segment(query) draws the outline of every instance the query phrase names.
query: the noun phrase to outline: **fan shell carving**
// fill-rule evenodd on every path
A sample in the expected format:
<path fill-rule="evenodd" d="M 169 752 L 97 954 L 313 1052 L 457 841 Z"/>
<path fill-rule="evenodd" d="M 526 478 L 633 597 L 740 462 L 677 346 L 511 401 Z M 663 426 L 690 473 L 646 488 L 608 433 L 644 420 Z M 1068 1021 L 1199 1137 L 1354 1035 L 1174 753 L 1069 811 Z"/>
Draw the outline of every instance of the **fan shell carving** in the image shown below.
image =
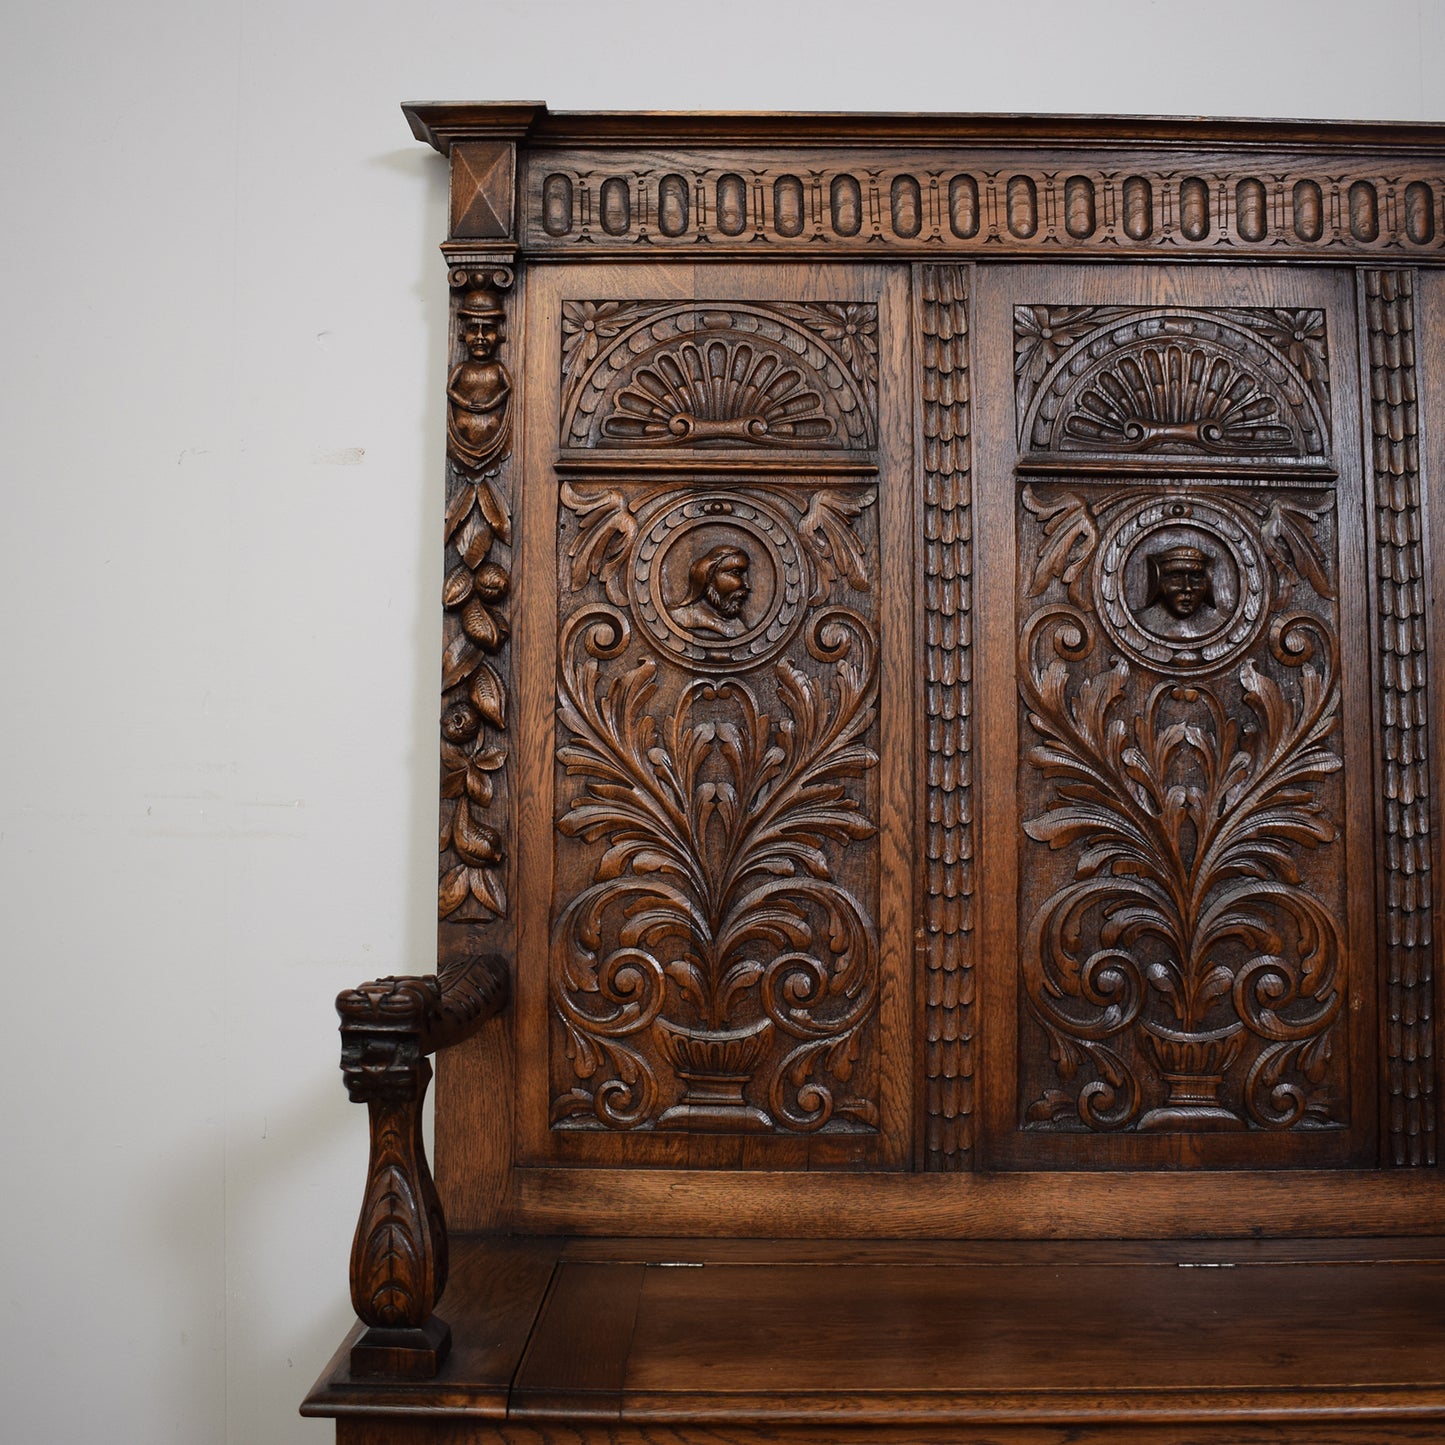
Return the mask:
<path fill-rule="evenodd" d="M 748 340 L 717 340 L 700 344 L 691 340 L 657 354 L 650 364 L 635 369 L 629 383 L 617 393 L 612 413 L 603 420 L 602 433 L 606 439 L 636 445 L 670 445 L 719 440 L 734 440 L 775 445 L 822 443 L 835 439 L 838 425 L 825 412 L 822 396 L 794 360 Z"/>
<path fill-rule="evenodd" d="M 1020 442 L 1025 458 L 1087 454 L 1123 458 L 1140 457 L 1157 466 L 1172 458 L 1274 460 L 1327 470 L 1330 440 L 1328 366 L 1323 313 L 1276 310 L 1026 306 L 1015 310 Z"/>
<path fill-rule="evenodd" d="M 1063 417 L 1064 446 L 1078 444 L 1089 450 L 1148 451 L 1174 442 L 1211 453 L 1244 455 L 1296 451 L 1291 430 L 1282 420 L 1280 403 L 1255 376 L 1230 359 L 1202 348 L 1175 345 L 1145 346 L 1097 372 L 1077 398 L 1076 409 Z"/>
<path fill-rule="evenodd" d="M 785 447 L 855 450 L 874 446 L 877 413 L 876 308 L 873 304 L 727 303 L 705 306 L 650 302 L 567 302 L 563 314 L 563 445 L 575 447 L 702 447 L 706 449 Z"/>

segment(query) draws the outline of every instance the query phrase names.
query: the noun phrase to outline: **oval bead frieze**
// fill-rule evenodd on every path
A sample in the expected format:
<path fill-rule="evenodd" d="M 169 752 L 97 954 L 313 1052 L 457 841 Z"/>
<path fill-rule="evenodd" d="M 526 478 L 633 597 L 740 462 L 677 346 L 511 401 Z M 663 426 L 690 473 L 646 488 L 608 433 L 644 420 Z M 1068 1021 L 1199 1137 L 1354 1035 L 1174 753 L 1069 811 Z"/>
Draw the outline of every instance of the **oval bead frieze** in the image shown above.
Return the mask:
<path fill-rule="evenodd" d="M 786 238 L 794 238 L 801 234 L 805 226 L 804 209 L 804 189 L 801 181 L 796 175 L 783 175 L 775 181 L 773 189 L 774 224 L 778 234 Z"/>
<path fill-rule="evenodd" d="M 683 176 L 674 173 L 664 176 L 659 183 L 657 205 L 659 230 L 667 237 L 677 237 L 688 231 L 690 210 L 690 195 L 688 182 Z"/>
<path fill-rule="evenodd" d="M 574 213 L 574 188 L 570 178 L 560 173 L 547 176 L 543 186 L 543 227 L 547 234 L 555 237 L 568 234 L 572 230 Z"/>
<path fill-rule="evenodd" d="M 830 187 L 830 211 L 832 227 L 836 234 L 846 237 L 854 236 L 860 231 L 862 222 L 862 197 L 861 188 L 856 178 L 848 173 L 834 178 Z"/>
<path fill-rule="evenodd" d="M 602 183 L 600 191 L 600 211 L 602 228 L 608 235 L 619 236 L 628 232 L 631 222 L 631 197 L 628 182 L 622 177 L 610 177 Z"/>

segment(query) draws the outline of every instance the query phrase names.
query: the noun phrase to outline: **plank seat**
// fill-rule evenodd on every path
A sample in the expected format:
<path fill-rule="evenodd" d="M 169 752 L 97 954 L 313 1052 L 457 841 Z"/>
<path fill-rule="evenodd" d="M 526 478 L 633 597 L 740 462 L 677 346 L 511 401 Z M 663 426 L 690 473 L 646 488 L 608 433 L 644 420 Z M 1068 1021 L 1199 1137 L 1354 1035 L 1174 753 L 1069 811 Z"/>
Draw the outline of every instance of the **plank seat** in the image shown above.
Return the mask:
<path fill-rule="evenodd" d="M 303 1412 L 354 1422 L 405 1418 L 413 1412 L 449 1428 L 448 1441 L 539 1438 L 568 1425 L 621 1441 L 700 1426 L 708 1439 L 921 1438 L 1042 1442 L 1177 1438 L 1157 1433 L 1187 1422 L 1191 1439 L 1248 1442 L 1294 1438 L 1280 1430 L 1303 1425 L 1319 1440 L 1420 1439 L 1439 1439 L 1445 1417 L 1445 1249 L 1438 1240 L 1191 1242 L 837 1242 L 501 1238 L 459 1238 L 448 1304 L 458 1345 L 436 1378 L 423 1384 L 353 1379 L 345 1346 L 306 1402 Z"/>

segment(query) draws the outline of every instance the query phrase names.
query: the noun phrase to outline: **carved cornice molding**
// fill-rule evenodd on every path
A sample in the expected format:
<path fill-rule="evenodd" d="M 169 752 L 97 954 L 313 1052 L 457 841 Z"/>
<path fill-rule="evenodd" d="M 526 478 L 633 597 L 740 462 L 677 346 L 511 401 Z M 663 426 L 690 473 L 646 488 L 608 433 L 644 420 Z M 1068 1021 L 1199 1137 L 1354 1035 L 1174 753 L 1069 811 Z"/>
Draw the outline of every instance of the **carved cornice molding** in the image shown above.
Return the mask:
<path fill-rule="evenodd" d="M 1286 146 L 1313 154 L 1340 154 L 1353 150 L 1396 153 L 1437 152 L 1445 145 L 1445 125 L 1427 123 L 1138 116 L 1025 115 L 976 113 L 708 112 L 553 112 L 543 102 L 414 102 L 401 105 L 415 136 L 444 153 L 458 140 L 508 137 L 540 145 L 578 144 L 752 144 L 782 148 L 821 144 L 987 144 L 1054 149 L 1073 144 L 1159 150 L 1208 147 L 1215 151 Z"/>
<path fill-rule="evenodd" d="M 1440 255 L 1445 249 L 1445 156 L 1199 152 L 1149 156 L 1064 148 L 1044 156 L 1017 149 L 817 149 L 805 154 L 699 148 L 680 153 L 578 146 L 530 153 L 521 185 L 520 232 L 527 252 L 637 252 L 672 248 L 793 252 L 832 254 L 1124 255 L 1303 256 Z"/>

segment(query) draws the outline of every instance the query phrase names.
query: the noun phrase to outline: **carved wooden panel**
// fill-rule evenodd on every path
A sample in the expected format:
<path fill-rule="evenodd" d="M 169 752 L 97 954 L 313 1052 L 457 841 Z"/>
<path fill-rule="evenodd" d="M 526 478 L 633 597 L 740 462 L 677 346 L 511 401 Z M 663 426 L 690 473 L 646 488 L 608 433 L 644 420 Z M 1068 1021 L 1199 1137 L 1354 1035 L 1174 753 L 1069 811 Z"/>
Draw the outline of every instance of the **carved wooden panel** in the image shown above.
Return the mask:
<path fill-rule="evenodd" d="M 1436 1125 L 1428 713 L 1425 622 L 1426 608 L 1419 425 L 1417 411 L 1413 277 L 1409 271 L 1365 271 L 1363 281 L 1368 346 L 1380 660 L 1381 822 L 1384 876 L 1381 922 L 1385 972 L 1387 1129 L 1390 1161 L 1398 1165 L 1433 1165 L 1436 1161 Z"/>
<path fill-rule="evenodd" d="M 975 994 L 973 975 L 974 873 L 972 610 L 973 547 L 969 399 L 967 269 L 954 266 L 927 266 L 917 272 L 919 388 L 923 504 L 922 603 L 924 616 L 926 795 L 925 801 L 926 857 L 922 907 L 925 947 L 925 1046 L 926 1111 L 924 1161 L 930 1169 L 950 1170 L 968 1167 L 973 1143 Z"/>
<path fill-rule="evenodd" d="M 1330 396 L 1324 313 L 1318 309 L 1216 308 L 1032 305 L 1015 307 L 1015 372 L 1021 467 L 1077 469 L 1086 457 L 1106 459 L 1112 469 L 1142 468 L 1155 473 L 1172 467 L 1197 472 L 1211 463 L 1227 466 L 1247 461 L 1256 475 L 1265 461 L 1290 470 L 1330 470 Z"/>
<path fill-rule="evenodd" d="M 559 631 L 558 896 L 552 943 L 554 1126 L 671 1129 L 712 1132 L 873 1130 L 877 1123 L 876 1015 L 878 996 L 876 798 L 878 663 L 875 487 L 813 479 L 810 484 L 564 483 L 559 549 L 569 583 Z"/>
<path fill-rule="evenodd" d="M 877 308 L 871 304 L 789 303 L 674 303 L 639 301 L 568 301 L 563 305 L 563 445 L 576 447 L 869 448 L 875 444 L 877 408 Z"/>
<path fill-rule="evenodd" d="M 1022 818 L 1020 1124 L 1025 1130 L 1193 1133 L 1338 1129 L 1348 1123 L 1342 821 L 1338 572 L 1334 498 L 1330 492 L 1157 485 L 1092 488 L 1062 484 L 1021 490 L 1019 685 L 1026 717 Z"/>
<path fill-rule="evenodd" d="M 1236 154 L 1233 164 L 1220 164 L 1225 152 L 1178 153 L 1161 165 L 1157 156 L 1055 147 L 1048 155 L 997 147 L 866 150 L 817 144 L 796 161 L 703 147 L 673 156 L 642 148 L 557 149 L 531 157 L 523 186 L 524 244 L 537 253 L 693 249 L 698 246 L 827 255 L 869 248 L 908 254 L 935 252 L 1094 257 L 1126 254 L 1296 257 L 1438 252 L 1445 237 L 1445 179 L 1437 167 L 1342 153 L 1313 166 L 1281 153 Z"/>

